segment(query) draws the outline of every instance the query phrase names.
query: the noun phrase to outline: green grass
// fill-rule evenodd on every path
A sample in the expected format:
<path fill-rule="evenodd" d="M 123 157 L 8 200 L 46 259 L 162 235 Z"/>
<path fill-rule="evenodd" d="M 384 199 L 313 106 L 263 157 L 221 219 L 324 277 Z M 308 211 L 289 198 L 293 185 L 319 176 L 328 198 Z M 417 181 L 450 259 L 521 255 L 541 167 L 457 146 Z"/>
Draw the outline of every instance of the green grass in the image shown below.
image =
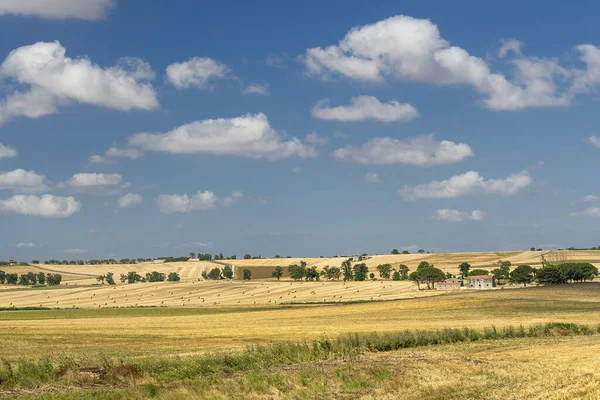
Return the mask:
<path fill-rule="evenodd" d="M 59 392 L 68 388 L 91 388 L 99 385 L 117 390 L 113 398 L 127 398 L 119 396 L 131 394 L 127 387 L 134 387 L 136 395 L 146 391 L 153 391 L 176 384 L 186 387 L 200 381 L 217 384 L 221 378 L 245 372 L 244 379 L 251 393 L 264 394 L 272 387 L 280 384 L 276 375 L 271 375 L 266 382 L 261 374 L 272 368 L 330 360 L 354 360 L 366 353 L 376 353 L 422 347 L 505 339 L 596 335 L 600 333 L 600 326 L 593 329 L 587 326 L 568 323 L 549 323 L 539 325 L 497 328 L 492 326 L 481 331 L 469 328 L 341 335 L 335 339 L 326 339 L 297 343 L 289 342 L 250 346 L 243 351 L 234 353 L 220 352 L 198 356 L 184 357 L 153 357 L 138 359 L 105 356 L 100 354 L 77 358 L 59 354 L 55 356 L 31 361 L 11 361 L 3 359 L 0 363 L 0 395 L 9 391 L 44 390 Z M 372 366 L 367 377 L 363 376 L 364 371 L 356 374 L 337 371 L 337 378 L 343 390 L 347 392 L 361 391 L 389 379 L 390 371 L 380 366 Z M 321 373 L 307 371 L 299 375 L 301 386 L 310 387 L 311 395 L 328 389 Z M 62 394 L 46 394 L 44 399 L 65 398 L 77 398 L 77 392 Z M 97 374 L 82 374 L 81 369 L 95 367 Z M 108 398 L 95 396 L 86 398 Z M 86 392 L 90 397 L 94 392 Z"/>

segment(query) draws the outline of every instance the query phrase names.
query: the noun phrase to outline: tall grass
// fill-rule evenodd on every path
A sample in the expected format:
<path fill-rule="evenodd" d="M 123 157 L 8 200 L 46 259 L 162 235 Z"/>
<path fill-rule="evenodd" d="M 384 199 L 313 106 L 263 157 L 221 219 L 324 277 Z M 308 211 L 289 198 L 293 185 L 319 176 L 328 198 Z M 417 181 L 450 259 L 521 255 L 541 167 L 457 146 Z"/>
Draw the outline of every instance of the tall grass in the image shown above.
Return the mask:
<path fill-rule="evenodd" d="M 59 356 L 33 361 L 15 361 L 1 360 L 0 365 L 0 390 L 38 388 L 44 385 L 86 386 L 99 383 L 115 387 L 136 385 L 141 382 L 165 383 L 190 380 L 199 378 L 218 379 L 218 373 L 232 373 L 244 371 L 258 371 L 271 367 L 331 359 L 351 359 L 365 352 L 384 352 L 417 347 L 486 340 L 498 340 L 514 338 L 590 335 L 600 334 L 600 325 L 594 329 L 587 326 L 569 323 L 549 323 L 536 325 L 498 328 L 494 326 L 481 330 L 467 328 L 459 329 L 423 330 L 383 333 L 348 334 L 332 339 L 325 339 L 299 343 L 287 342 L 250 346 L 239 352 L 218 352 L 199 356 L 183 357 L 154 357 L 138 360 L 102 356 L 80 357 Z M 91 374 L 83 369 L 95 367 Z"/>

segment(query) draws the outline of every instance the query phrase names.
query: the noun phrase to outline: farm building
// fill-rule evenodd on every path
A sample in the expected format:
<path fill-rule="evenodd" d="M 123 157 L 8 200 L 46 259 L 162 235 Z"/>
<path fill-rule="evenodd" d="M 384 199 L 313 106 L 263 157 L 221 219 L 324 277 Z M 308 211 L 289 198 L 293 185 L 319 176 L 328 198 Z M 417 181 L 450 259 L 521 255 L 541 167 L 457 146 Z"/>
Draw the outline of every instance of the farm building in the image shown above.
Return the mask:
<path fill-rule="evenodd" d="M 481 275 L 477 276 L 469 276 L 468 281 L 467 288 L 470 289 L 483 290 L 495 288 L 496 286 L 495 278 L 490 275 Z"/>
<path fill-rule="evenodd" d="M 8 263 L 9 266 L 15 266 L 17 265 L 17 261 L 13 260 L 9 260 Z"/>
<path fill-rule="evenodd" d="M 463 286 L 463 280 L 457 279 L 448 279 L 446 280 L 438 283 L 437 286 L 437 290 L 460 290 Z"/>

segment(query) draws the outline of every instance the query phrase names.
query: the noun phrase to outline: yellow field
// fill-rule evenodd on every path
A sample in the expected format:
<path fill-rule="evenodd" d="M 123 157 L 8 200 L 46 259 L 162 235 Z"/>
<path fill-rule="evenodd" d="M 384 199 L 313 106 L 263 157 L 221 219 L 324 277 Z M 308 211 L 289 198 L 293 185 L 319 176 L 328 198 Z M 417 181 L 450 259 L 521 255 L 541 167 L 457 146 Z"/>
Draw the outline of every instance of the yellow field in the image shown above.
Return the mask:
<path fill-rule="evenodd" d="M 180 282 L 170 282 L 127 284 L 114 286 L 102 285 L 50 288 L 27 289 L 4 285 L 0 291 L 0 308 L 5 307 L 98 308 L 139 306 L 198 307 L 271 305 L 294 302 L 341 302 L 371 300 L 387 300 L 439 295 L 438 291 L 418 291 L 416 285 L 407 281 L 329 282 L 252 281 L 247 282 L 233 281 L 199 281 L 197 279 Z"/>
<path fill-rule="evenodd" d="M 107 309 L 110 317 L 103 317 L 102 310 L 93 310 L 12 312 L 0 313 L 0 335 L 11 340 L 0 341 L 0 354 L 9 355 L 39 354 L 40 347 L 30 345 L 32 340 L 43 344 L 42 348 L 52 348 L 52 343 L 60 343 L 61 348 L 76 352 L 97 350 L 100 343 L 104 352 L 129 350 L 145 354 L 168 352 L 189 354 L 219 349 L 232 349 L 255 343 L 292 340 L 310 340 L 322 337 L 332 337 L 349 332 L 394 331 L 409 329 L 434 329 L 448 327 L 470 327 L 474 328 L 552 322 L 566 322 L 593 324 L 600 322 L 600 283 L 590 283 L 557 287 L 463 292 L 432 297 L 383 302 L 342 305 L 298 306 L 287 308 L 277 305 L 273 309 L 261 310 L 268 304 L 254 306 L 256 310 L 247 309 L 243 312 L 216 306 L 204 310 L 221 310 L 218 314 L 206 313 L 197 308 L 184 309 L 178 314 L 171 314 L 168 308 L 161 314 L 152 315 L 152 308 L 145 314 L 130 317 L 125 308 L 121 317 Z M 298 288 L 305 285 L 289 285 L 281 284 L 287 288 Z M 118 293 L 120 289 L 101 289 L 110 292 Z M 26 320 L 13 318 L 20 314 Z M 213 285 L 234 285 L 226 282 Z M 267 288 L 259 285 L 261 292 Z M 341 290 L 350 292 L 353 288 Z M 10 351 L 19 348 L 19 352 Z"/>

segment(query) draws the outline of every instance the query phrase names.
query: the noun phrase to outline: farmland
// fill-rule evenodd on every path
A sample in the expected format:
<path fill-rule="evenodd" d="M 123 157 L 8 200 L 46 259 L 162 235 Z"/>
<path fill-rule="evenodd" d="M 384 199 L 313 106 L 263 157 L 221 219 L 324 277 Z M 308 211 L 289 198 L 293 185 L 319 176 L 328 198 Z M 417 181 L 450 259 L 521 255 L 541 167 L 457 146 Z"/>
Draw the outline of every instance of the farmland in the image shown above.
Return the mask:
<path fill-rule="evenodd" d="M 51 265 L 7 268 L 64 274 L 61 287 L 24 288 L 1 286 L 0 311 L 0 352 L 4 365 L 0 367 L 0 397 L 31 398 L 150 398 L 355 398 L 593 398 L 598 395 L 600 365 L 594 355 L 600 348 L 600 282 L 554 286 L 454 292 L 420 291 L 408 281 L 316 282 L 278 280 L 222 281 L 202 280 L 200 265 L 205 270 L 220 264 L 209 262 L 186 263 L 85 266 Z M 400 332 L 435 332 L 450 328 L 468 328 L 480 333 L 492 328 L 542 326 L 557 323 L 585 325 L 589 331 L 551 330 L 548 335 L 481 340 L 473 340 L 386 351 L 353 350 L 323 354 L 273 347 L 317 343 L 353 335 L 369 337 L 372 332 L 393 335 Z M 482 268 L 501 259 L 535 265 L 540 254 L 536 252 L 483 254 L 374 256 L 364 261 L 370 266 L 385 262 L 404 263 L 414 268 L 421 259 L 449 267 L 464 260 Z M 132 270 L 143 273 L 155 270 L 180 272 L 181 282 L 99 285 L 94 277 L 105 272 L 123 273 Z M 267 260 L 232 260 L 245 268 L 268 268 L 296 260 L 271 259 Z M 324 259 L 306 259 L 307 265 L 332 265 L 341 258 Z M 77 372 L 89 367 L 106 369 L 106 377 Z M 570 258 L 595 262 L 595 254 L 582 252 Z M 264 350 L 244 350 L 250 346 L 265 346 Z M 45 309 L 22 310 L 25 306 Z"/>

